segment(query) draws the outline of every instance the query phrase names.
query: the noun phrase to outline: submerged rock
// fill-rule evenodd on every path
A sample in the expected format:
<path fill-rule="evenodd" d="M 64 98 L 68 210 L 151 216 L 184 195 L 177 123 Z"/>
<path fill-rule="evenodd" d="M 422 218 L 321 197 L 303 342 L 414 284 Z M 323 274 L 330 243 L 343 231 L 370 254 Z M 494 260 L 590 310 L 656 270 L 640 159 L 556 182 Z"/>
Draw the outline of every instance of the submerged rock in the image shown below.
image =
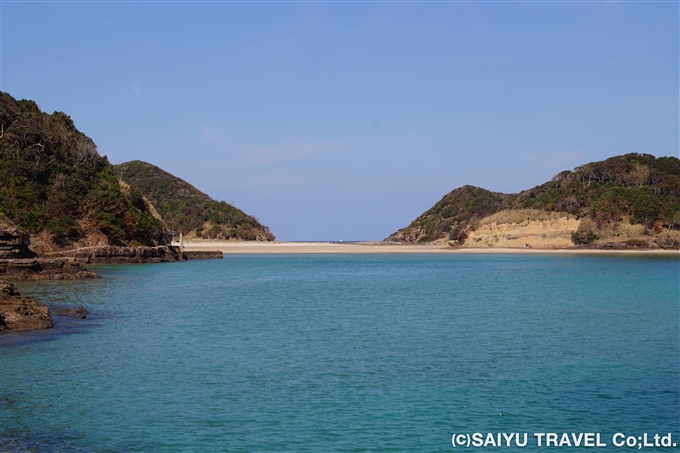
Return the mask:
<path fill-rule="evenodd" d="M 82 319 L 86 319 L 88 313 L 89 314 L 88 310 L 81 306 L 76 309 L 68 308 L 62 308 L 54 310 L 51 313 L 56 316 L 67 316 L 73 318 Z"/>
<path fill-rule="evenodd" d="M 45 329 L 53 327 L 54 323 L 50 315 L 48 306 L 44 304 L 37 302 L 32 298 L 23 296 L 17 291 L 13 283 L 6 281 L 0 281 L 0 331 L 9 330 L 22 330 Z"/>

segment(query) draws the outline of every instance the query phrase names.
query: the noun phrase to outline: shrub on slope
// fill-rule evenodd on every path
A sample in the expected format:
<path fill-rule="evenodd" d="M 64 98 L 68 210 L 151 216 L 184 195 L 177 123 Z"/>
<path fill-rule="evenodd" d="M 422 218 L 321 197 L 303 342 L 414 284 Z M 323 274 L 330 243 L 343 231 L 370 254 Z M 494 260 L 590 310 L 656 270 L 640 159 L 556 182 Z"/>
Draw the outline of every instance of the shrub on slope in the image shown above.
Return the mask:
<path fill-rule="evenodd" d="M 193 231 L 199 236 L 209 238 L 224 239 L 273 241 L 274 237 L 266 226 L 262 225 L 253 217 L 223 201 L 216 201 L 185 181 L 149 163 L 136 160 L 117 165 L 115 168 L 118 175 L 124 182 L 138 189 L 153 205 L 169 229 L 186 234 Z"/>
<path fill-rule="evenodd" d="M 680 224 L 680 159 L 673 157 L 656 158 L 651 155 L 634 153 L 610 158 L 604 161 L 586 164 L 571 171 L 563 171 L 548 182 L 517 194 L 501 194 L 470 186 L 465 186 L 454 190 L 407 226 L 388 237 L 386 241 L 425 242 L 446 239 L 464 241 L 469 231 L 475 227 L 478 220 L 505 209 L 531 209 L 572 214 L 577 218 L 590 218 L 599 229 L 611 223 L 624 221 L 645 226 L 658 234 L 663 227 L 671 229 Z"/>
<path fill-rule="evenodd" d="M 428 242 L 443 238 L 464 241 L 467 229 L 483 217 L 508 208 L 515 196 L 493 192 L 477 187 L 467 185 L 452 191 L 446 195 L 431 208 L 416 219 L 407 227 L 396 232 L 386 239 L 386 241 L 413 242 Z"/>
<path fill-rule="evenodd" d="M 534 188 L 522 192 L 517 199 L 516 206 L 566 212 L 580 216 L 588 216 L 600 224 L 630 218 L 630 222 L 652 227 L 655 223 L 668 224 L 680 211 L 680 159 L 673 157 L 663 157 L 657 158 L 648 154 L 627 154 L 610 158 L 604 161 L 586 164 L 571 171 L 563 171 L 548 182 Z"/>
<path fill-rule="evenodd" d="M 127 191 L 122 190 L 111 165 L 105 156 L 100 156 L 93 141 L 76 129 L 70 117 L 60 111 L 48 114 L 41 111 L 35 102 L 27 100 L 16 100 L 6 93 L 0 91 L 0 211 L 19 227 L 45 237 L 56 248 L 90 245 L 93 239 L 100 243 L 102 238 L 111 245 L 152 245 L 166 242 L 165 231 L 161 223 L 152 217 L 139 191 L 133 188 Z"/>

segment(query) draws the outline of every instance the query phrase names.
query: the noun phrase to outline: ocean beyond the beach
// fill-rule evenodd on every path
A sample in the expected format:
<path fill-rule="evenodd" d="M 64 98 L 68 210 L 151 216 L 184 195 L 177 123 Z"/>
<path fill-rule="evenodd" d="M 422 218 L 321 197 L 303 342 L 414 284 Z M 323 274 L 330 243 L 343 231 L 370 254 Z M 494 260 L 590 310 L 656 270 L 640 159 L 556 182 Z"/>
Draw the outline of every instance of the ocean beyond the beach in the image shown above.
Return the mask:
<path fill-rule="evenodd" d="M 113 265 L 92 267 L 105 278 L 89 281 L 20 283 L 20 291 L 52 306 L 85 306 L 92 314 L 85 320 L 55 318 L 55 329 L 0 335 L 0 451 L 63 452 L 450 452 L 453 433 L 599 433 L 608 446 L 595 451 L 628 451 L 611 445 L 611 435 L 671 434 L 680 446 L 680 260 L 672 256 L 614 255 L 364 255 L 226 255 L 224 260 L 145 265 Z M 530 436 L 528 447 L 463 449 L 467 451 L 583 451 L 576 448 L 538 448 Z"/>

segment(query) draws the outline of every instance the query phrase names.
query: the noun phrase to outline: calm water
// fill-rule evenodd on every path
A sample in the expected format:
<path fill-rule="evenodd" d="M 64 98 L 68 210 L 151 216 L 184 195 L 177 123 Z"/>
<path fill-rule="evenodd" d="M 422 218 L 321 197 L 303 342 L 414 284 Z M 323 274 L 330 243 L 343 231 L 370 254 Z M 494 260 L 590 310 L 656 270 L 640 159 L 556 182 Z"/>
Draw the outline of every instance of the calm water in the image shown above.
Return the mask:
<path fill-rule="evenodd" d="M 680 443 L 680 260 L 673 258 L 617 256 L 476 256 L 305 255 L 301 256 L 228 256 L 222 261 L 198 261 L 176 264 L 99 266 L 95 269 L 106 278 L 97 281 L 22 284 L 22 291 L 50 304 L 83 305 L 93 313 L 89 320 L 57 319 L 57 327 L 49 331 L 1 336 L 0 451 L 173 452 L 419 452 L 452 451 L 451 434 L 481 432 L 600 432 L 609 445 L 613 434 L 672 433 Z M 537 448 L 531 436 L 527 448 L 472 448 L 466 451 L 556 451 Z M 595 451 L 627 451 L 610 446 Z"/>

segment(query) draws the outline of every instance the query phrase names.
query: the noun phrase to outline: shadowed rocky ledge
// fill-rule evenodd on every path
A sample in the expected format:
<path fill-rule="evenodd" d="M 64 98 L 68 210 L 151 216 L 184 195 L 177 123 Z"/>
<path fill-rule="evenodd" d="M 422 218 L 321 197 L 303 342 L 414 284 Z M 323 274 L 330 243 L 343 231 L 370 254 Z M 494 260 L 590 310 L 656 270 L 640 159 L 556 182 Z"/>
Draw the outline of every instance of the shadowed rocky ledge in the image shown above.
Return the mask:
<path fill-rule="evenodd" d="M 101 277 L 94 272 L 85 268 L 78 262 L 74 259 L 62 258 L 34 258 L 30 259 L 14 259 L 0 260 L 0 278 L 8 280 L 75 280 L 97 278 Z"/>
<path fill-rule="evenodd" d="M 197 260 L 218 259 L 223 259 L 224 257 L 223 251 L 185 251 L 184 254 L 188 260 Z"/>
<path fill-rule="evenodd" d="M 0 331 L 11 330 L 24 330 L 45 329 L 53 327 L 54 324 L 50 315 L 48 306 L 42 303 L 36 302 L 33 298 L 22 296 L 16 289 L 13 283 L 6 281 L 0 281 Z"/>
<path fill-rule="evenodd" d="M 70 258 L 82 263 L 104 263 L 115 264 L 138 263 L 153 263 L 185 261 L 187 259 L 177 246 L 166 246 L 148 247 L 144 246 L 134 247 L 112 246 L 103 246 L 101 247 L 87 247 L 50 253 L 42 256 L 66 258 Z"/>

